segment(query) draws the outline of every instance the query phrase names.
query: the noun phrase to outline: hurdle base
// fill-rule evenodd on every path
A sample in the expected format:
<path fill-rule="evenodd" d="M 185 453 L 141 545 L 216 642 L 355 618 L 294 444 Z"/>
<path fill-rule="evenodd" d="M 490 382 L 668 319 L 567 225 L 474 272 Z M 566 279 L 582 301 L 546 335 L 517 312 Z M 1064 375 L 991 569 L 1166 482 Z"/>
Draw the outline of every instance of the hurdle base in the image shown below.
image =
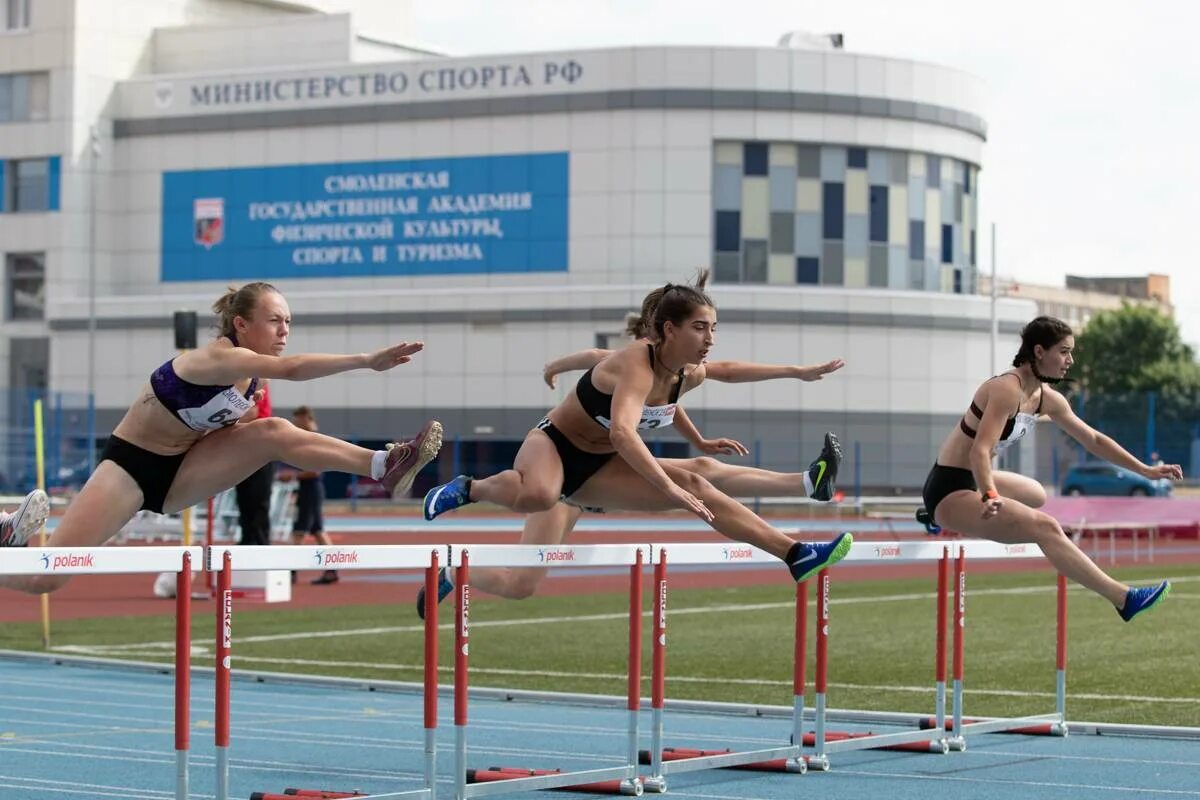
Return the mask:
<path fill-rule="evenodd" d="M 1008 728 L 991 729 L 985 732 L 1041 736 L 1068 736 L 1067 727 L 1063 722 L 1050 722 L 1050 723 Z M 1004 719 L 994 719 L 981 718 L 977 719 L 962 719 L 963 727 L 995 723 L 1003 723 Z M 934 718 L 926 717 L 918 721 L 919 727 L 924 730 L 936 727 L 936 722 Z M 947 718 L 944 729 L 948 732 L 954 731 L 953 720 Z"/>
<path fill-rule="evenodd" d="M 291 788 L 285 788 L 282 793 L 262 792 L 253 792 L 250 796 L 250 800 L 299 800 L 338 800 L 345 798 L 367 797 L 368 795 L 357 791 L 349 792 L 343 792 L 331 790 L 314 790 Z"/>
<path fill-rule="evenodd" d="M 744 755 L 749 756 L 756 753 L 740 753 L 729 749 L 719 750 L 708 750 L 674 747 L 666 747 L 660 757 L 663 763 L 680 762 L 702 759 L 709 760 L 708 764 L 698 768 L 714 768 L 753 771 L 786 772 L 796 774 L 804 774 L 807 770 L 807 759 L 798 755 L 764 760 L 722 764 L 721 761 L 732 761 Z M 640 764 L 647 765 L 652 763 L 651 753 L 647 750 L 639 750 L 638 757 Z M 795 747 L 789 746 L 777 750 L 790 751 Z"/>
<path fill-rule="evenodd" d="M 466 773 L 467 784 L 484 783 L 563 774 L 559 769 L 534 769 L 503 767 L 490 767 L 486 770 L 470 769 Z M 620 779 L 552 787 L 557 791 L 603 794 L 619 794 L 629 796 L 641 796 L 643 792 L 642 779 Z"/>

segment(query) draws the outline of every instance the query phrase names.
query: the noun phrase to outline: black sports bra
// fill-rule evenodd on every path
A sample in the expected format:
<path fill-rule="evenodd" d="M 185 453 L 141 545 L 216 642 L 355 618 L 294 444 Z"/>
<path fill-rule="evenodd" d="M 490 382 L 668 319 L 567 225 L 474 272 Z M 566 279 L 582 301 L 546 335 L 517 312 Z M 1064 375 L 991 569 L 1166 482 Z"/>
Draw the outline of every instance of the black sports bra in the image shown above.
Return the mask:
<path fill-rule="evenodd" d="M 1036 411 L 1032 414 L 1021 412 L 1019 406 L 1015 415 L 1008 418 L 996 446 L 998 453 L 1025 436 L 1036 423 L 1038 417 L 1041 413 L 1044 391 L 1044 385 L 1039 387 L 1039 401 Z M 977 431 L 967 426 L 965 415 L 960 420 L 960 428 L 965 435 L 972 439 L 976 437 Z M 978 420 L 982 420 L 983 412 L 972 399 L 969 410 Z M 1020 377 L 1014 373 L 1004 373 L 1004 375 L 1012 375 L 1020 381 Z M 993 376 L 992 380 L 1003 376 Z"/>
<path fill-rule="evenodd" d="M 601 392 L 593 384 L 591 376 L 594 368 L 588 370 L 578 381 L 576 387 L 576 395 L 585 412 L 598 424 L 607 429 L 611 428 L 612 395 Z M 644 406 L 637 428 L 639 430 L 650 430 L 671 425 L 673 421 L 675 406 L 682 389 L 684 378 L 684 370 L 680 369 L 677 374 L 678 379 L 672 388 L 668 403 L 660 406 Z M 655 359 L 653 346 L 647 343 L 649 359 L 653 369 Z"/>

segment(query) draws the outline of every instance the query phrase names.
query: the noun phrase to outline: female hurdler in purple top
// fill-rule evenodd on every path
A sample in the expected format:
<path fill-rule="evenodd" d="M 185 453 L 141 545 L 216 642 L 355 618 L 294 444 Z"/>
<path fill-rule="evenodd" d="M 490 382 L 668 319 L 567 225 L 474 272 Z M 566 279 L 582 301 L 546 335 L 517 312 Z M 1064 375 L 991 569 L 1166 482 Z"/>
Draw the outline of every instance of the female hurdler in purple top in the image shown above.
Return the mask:
<path fill-rule="evenodd" d="M 416 436 L 377 452 L 298 427 L 282 418 L 252 419 L 259 379 L 305 381 L 358 369 L 384 371 L 409 362 L 424 347 L 422 342 L 402 342 L 371 353 L 348 355 L 306 354 L 284 357 L 292 317 L 284 297 L 270 284 L 258 282 L 228 291 L 214 306 L 220 329 L 216 340 L 161 365 L 113 432 L 96 469 L 68 509 L 47 544 L 53 547 L 98 547 L 118 532 L 140 509 L 175 513 L 233 486 L 268 462 L 279 460 L 312 471 L 336 470 L 378 479 L 394 495 L 408 491 L 417 472 L 438 454 L 442 436 L 441 424 L 430 420 Z M 52 591 L 66 583 L 66 576 L 0 576 L 0 585 L 33 593 Z M 24 525 L 0 533 L 0 547 L 25 545 Z"/>

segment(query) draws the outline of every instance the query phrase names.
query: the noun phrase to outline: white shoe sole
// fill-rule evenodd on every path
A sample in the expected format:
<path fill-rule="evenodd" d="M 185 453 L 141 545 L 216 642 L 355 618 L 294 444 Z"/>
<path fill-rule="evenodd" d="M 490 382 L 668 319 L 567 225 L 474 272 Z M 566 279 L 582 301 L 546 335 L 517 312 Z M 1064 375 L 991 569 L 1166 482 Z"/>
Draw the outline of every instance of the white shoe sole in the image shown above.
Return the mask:
<path fill-rule="evenodd" d="M 27 495 L 14 513 L 13 518 L 14 535 L 10 546 L 24 546 L 32 536 L 41 530 L 48 518 L 50 509 L 48 497 L 44 491 L 37 489 Z"/>

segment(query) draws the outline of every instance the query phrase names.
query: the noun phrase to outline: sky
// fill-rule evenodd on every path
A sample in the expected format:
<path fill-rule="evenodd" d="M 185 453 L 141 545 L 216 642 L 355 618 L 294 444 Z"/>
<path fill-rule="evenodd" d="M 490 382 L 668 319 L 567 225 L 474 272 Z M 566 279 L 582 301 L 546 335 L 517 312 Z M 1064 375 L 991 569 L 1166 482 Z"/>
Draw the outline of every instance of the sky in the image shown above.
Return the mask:
<path fill-rule="evenodd" d="M 410 0 L 413 40 L 458 55 L 640 45 L 772 46 L 789 30 L 844 33 L 846 50 L 932 62 L 962 69 L 983 79 L 987 87 L 988 142 L 984 149 L 980 207 L 980 270 L 990 271 L 990 229 L 995 222 L 999 273 L 1029 282 L 1062 285 L 1064 275 L 1171 275 L 1172 298 L 1185 340 L 1200 346 L 1200 255 L 1186 243 L 1190 224 L 1200 221 L 1200 39 L 1200 4 L 1185 0 L 1130 2 L 1060 0 L 985 2 L 977 0 L 576 0 L 493 0 L 487 3 Z"/>

